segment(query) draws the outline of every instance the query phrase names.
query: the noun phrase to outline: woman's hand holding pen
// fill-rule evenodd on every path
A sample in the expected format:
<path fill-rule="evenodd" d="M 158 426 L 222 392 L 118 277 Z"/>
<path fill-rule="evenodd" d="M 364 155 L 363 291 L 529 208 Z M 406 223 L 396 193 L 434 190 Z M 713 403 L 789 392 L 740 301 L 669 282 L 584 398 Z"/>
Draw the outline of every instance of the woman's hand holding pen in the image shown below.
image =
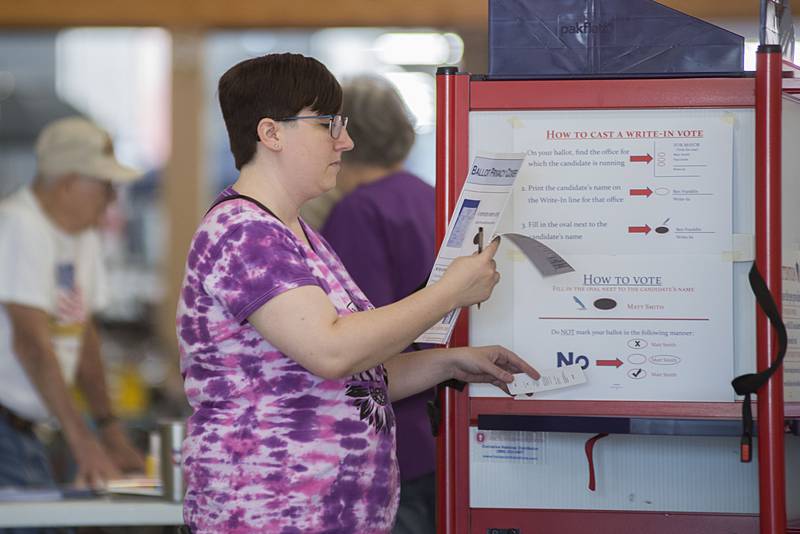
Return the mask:
<path fill-rule="evenodd" d="M 493 258 L 499 246 L 500 238 L 498 237 L 491 242 L 482 252 L 457 258 L 452 262 L 439 282 L 446 285 L 452 292 L 454 299 L 454 308 L 468 306 L 485 301 L 489 298 L 495 285 L 500 281 L 500 275 L 496 269 L 496 263 Z"/>

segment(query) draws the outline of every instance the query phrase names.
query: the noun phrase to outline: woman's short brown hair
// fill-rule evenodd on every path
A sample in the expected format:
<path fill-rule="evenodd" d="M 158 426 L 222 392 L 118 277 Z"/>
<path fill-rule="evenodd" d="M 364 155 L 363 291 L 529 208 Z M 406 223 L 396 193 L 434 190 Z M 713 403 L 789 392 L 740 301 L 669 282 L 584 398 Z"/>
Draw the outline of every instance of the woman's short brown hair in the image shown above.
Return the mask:
<path fill-rule="evenodd" d="M 355 145 L 354 150 L 343 153 L 343 159 L 347 162 L 366 164 L 384 167 L 391 167 L 405 160 L 414 143 L 415 137 L 414 129 L 404 102 L 391 83 L 383 78 L 371 76 L 360 76 L 344 81 L 343 86 L 343 101 L 342 114 L 350 117 L 347 130 Z"/>
<path fill-rule="evenodd" d="M 242 61 L 225 72 L 220 79 L 218 89 L 220 105 L 236 166 L 239 170 L 251 160 L 254 155 L 258 139 L 257 126 L 260 120 L 266 117 L 277 120 L 296 115 L 305 107 L 320 114 L 334 114 L 339 112 L 342 102 L 341 86 L 327 68 L 318 60 L 298 54 L 284 53 L 266 55 Z"/>

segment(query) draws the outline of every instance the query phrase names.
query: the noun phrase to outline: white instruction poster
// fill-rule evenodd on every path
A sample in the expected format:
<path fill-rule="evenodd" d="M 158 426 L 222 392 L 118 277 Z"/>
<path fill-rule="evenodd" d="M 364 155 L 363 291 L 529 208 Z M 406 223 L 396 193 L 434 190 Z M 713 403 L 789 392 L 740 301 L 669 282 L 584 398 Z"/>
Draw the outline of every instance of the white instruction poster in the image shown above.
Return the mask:
<path fill-rule="evenodd" d="M 793 251 L 788 254 L 784 249 L 782 272 L 782 315 L 787 331 L 788 343 L 783 365 L 784 381 L 784 400 L 788 402 L 800 401 L 800 262 L 800 251 Z"/>
<path fill-rule="evenodd" d="M 513 229 L 555 249 L 575 270 L 554 278 L 544 278 L 526 262 L 513 262 L 513 310 L 501 312 L 513 323 L 510 348 L 535 366 L 545 369 L 578 364 L 586 373 L 586 382 L 569 388 L 533 395 L 538 399 L 714 401 L 733 401 L 732 270 L 730 255 L 732 241 L 733 116 L 721 109 L 679 114 L 647 110 L 594 111 L 517 113 L 513 118 L 513 150 L 528 154 L 513 189 Z M 489 388 L 478 388 L 474 394 L 483 395 Z"/>

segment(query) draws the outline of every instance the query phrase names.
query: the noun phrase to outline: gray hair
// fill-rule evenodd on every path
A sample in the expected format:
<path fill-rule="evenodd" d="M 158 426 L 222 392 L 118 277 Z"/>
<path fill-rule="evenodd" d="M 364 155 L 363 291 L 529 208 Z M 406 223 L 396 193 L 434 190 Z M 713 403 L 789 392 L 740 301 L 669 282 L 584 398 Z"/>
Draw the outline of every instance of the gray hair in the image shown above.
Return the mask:
<path fill-rule="evenodd" d="M 391 167 L 405 160 L 415 140 L 415 135 L 409 112 L 400 96 L 391 84 L 383 78 L 371 76 L 359 76 L 345 81 L 342 86 L 343 90 L 343 101 L 342 114 L 350 117 L 347 130 L 355 145 L 354 150 L 342 154 L 345 162 Z"/>

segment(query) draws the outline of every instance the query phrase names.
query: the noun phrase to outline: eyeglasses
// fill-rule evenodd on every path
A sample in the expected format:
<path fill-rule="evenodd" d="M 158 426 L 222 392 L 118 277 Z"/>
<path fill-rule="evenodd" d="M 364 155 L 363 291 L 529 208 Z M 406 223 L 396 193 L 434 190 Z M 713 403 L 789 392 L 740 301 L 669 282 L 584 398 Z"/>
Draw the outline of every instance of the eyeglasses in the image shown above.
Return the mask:
<path fill-rule="evenodd" d="M 334 139 L 338 139 L 340 136 L 343 129 L 346 129 L 348 122 L 348 117 L 340 114 L 327 114 L 323 115 L 311 115 L 287 117 L 279 120 L 279 122 L 284 121 L 315 119 L 328 119 L 329 123 L 329 134 Z"/>

